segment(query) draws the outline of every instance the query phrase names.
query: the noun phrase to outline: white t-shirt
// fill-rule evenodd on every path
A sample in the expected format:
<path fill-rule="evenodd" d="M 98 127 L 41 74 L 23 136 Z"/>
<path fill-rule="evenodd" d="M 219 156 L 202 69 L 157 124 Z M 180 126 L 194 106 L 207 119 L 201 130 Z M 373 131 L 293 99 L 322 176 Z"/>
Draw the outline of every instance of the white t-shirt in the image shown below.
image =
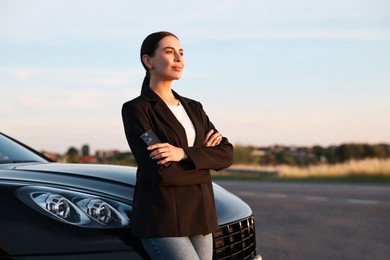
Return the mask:
<path fill-rule="evenodd" d="M 168 106 L 172 112 L 184 128 L 186 133 L 188 145 L 190 147 L 194 145 L 196 136 L 195 128 L 192 122 L 181 103 L 180 104 L 180 101 L 178 105 L 168 105 Z"/>

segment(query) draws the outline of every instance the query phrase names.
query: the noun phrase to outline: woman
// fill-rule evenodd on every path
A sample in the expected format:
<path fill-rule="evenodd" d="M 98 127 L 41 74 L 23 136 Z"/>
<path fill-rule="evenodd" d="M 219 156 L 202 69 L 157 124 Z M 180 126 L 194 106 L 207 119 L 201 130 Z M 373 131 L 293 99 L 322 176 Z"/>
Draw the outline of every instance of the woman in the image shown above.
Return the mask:
<path fill-rule="evenodd" d="M 137 179 L 134 196 L 132 222 L 134 236 L 139 237 L 148 254 L 154 259 L 212 259 L 212 232 L 218 229 L 214 197 L 210 173 L 210 169 L 219 170 L 232 165 L 233 148 L 226 138 L 216 131 L 199 102 L 180 96 L 170 88 L 172 81 L 180 79 L 184 67 L 183 50 L 177 37 L 169 32 L 156 32 L 146 37 L 141 47 L 141 62 L 147 72 L 142 87 L 141 96 L 125 103 L 122 108 L 122 115 L 126 138 L 138 164 Z M 161 140 L 156 144 L 148 146 L 141 137 L 147 130 L 151 130 Z"/>

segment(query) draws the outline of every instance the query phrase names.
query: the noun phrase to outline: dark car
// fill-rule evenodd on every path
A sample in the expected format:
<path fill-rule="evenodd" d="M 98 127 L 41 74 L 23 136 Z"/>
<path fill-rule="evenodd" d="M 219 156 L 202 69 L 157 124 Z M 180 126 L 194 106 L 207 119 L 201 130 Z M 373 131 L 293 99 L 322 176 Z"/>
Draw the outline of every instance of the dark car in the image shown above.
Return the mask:
<path fill-rule="evenodd" d="M 82 164 L 63 164 L 53 162 L 40 153 L 6 135 L 0 133 L 0 259 L 143 259 L 147 258 L 138 239 L 132 237 L 130 216 L 132 209 L 132 201 L 136 175 L 136 168 L 122 166 Z M 256 252 L 255 225 L 253 214 L 249 206 L 237 197 L 216 184 L 213 184 L 220 229 L 214 233 L 214 259 L 252 259 L 257 257 Z"/>

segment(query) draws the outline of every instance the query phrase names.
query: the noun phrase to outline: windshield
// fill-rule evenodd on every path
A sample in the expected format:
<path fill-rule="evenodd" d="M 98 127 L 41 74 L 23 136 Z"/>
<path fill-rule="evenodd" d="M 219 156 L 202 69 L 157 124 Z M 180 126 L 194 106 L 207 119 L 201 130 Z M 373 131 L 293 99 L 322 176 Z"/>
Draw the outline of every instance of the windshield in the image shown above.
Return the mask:
<path fill-rule="evenodd" d="M 0 133 L 0 164 L 11 163 L 35 162 L 48 162 L 46 160 L 33 150 L 7 137 Z"/>

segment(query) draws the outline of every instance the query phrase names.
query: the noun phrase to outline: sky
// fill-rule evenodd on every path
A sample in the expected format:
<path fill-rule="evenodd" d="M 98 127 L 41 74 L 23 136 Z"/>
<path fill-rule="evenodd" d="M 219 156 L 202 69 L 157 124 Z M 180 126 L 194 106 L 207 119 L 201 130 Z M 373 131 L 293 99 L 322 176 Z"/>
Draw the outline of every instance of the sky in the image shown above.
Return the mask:
<path fill-rule="evenodd" d="M 150 33 L 163 30 L 172 32 L 178 36 L 183 47 L 186 66 L 181 79 L 172 83 L 172 88 L 183 96 L 200 101 L 215 127 L 234 144 L 259 146 L 278 145 L 311 146 L 316 145 L 327 146 L 348 143 L 390 143 L 390 0 L 243 0 L 189 1 L 66 0 L 0 0 L 0 131 L 17 139 L 41 151 L 64 153 L 71 147 L 81 148 L 85 143 L 93 150 L 106 149 L 129 150 L 124 134 L 121 116 L 121 104 L 138 96 L 145 72 L 140 62 L 139 52 L 142 41 Z"/>

